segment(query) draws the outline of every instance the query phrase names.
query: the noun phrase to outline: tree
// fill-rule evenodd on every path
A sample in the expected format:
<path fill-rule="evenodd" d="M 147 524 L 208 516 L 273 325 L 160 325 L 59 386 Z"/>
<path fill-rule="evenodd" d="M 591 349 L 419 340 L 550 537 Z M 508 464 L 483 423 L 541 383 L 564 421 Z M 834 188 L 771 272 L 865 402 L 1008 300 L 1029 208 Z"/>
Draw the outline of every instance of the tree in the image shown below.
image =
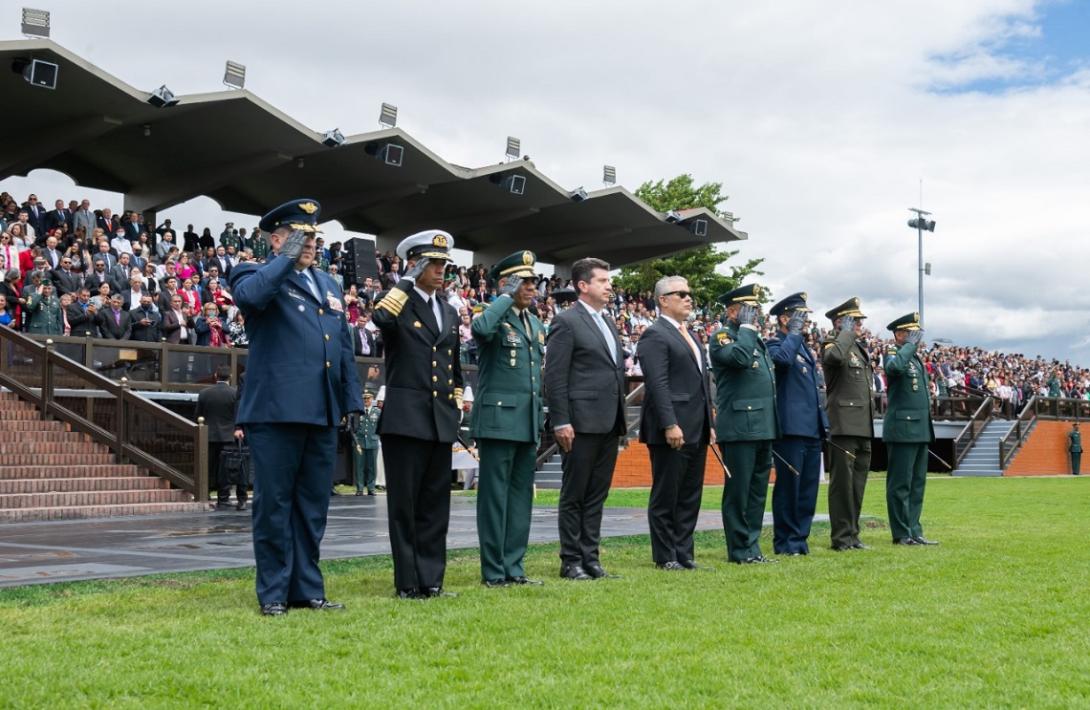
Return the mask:
<path fill-rule="evenodd" d="M 623 268 L 613 284 L 630 292 L 652 291 L 657 280 L 666 275 L 679 275 L 687 278 L 697 306 L 714 307 L 716 297 L 739 286 L 746 277 L 752 274 L 763 275 L 757 268 L 763 262 L 763 258 L 750 259 L 744 264 L 729 267 L 728 273 L 720 273 L 717 268 L 738 254 L 737 250 L 721 250 L 711 244 L 691 249 L 672 256 L 647 261 Z M 690 174 L 682 174 L 668 181 L 644 182 L 636 191 L 635 195 L 659 212 L 702 207 L 721 215 L 718 206 L 729 198 L 722 194 L 722 183 L 706 183 L 696 187 Z"/>

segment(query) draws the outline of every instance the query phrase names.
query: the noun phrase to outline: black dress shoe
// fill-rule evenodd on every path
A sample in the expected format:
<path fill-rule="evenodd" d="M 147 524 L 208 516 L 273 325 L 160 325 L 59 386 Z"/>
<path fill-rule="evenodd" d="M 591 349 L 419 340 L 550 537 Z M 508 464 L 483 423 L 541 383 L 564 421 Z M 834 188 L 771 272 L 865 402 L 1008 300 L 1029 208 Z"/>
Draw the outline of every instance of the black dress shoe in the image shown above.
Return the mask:
<path fill-rule="evenodd" d="M 405 589 L 399 589 L 396 594 L 399 599 L 408 600 L 416 600 L 426 598 L 417 588 L 407 588 Z"/>
<path fill-rule="evenodd" d="M 483 585 L 489 588 L 500 588 L 508 586 L 509 582 L 505 579 L 487 579 L 482 581 Z"/>
<path fill-rule="evenodd" d="M 421 594 L 427 598 L 436 598 L 440 597 L 453 598 L 459 596 L 453 592 L 446 591 L 441 587 L 426 587 L 421 590 Z"/>
<path fill-rule="evenodd" d="M 677 562 L 684 568 L 689 570 L 693 570 L 698 569 L 698 565 L 694 560 L 688 559 L 679 559 Z"/>
<path fill-rule="evenodd" d="M 326 599 L 312 599 L 310 600 L 292 602 L 288 605 L 292 608 L 304 608 L 321 611 L 330 611 L 345 610 L 345 605 L 332 602 Z"/>
<path fill-rule="evenodd" d="M 909 537 L 904 538 L 896 539 L 892 542 L 896 545 L 915 546 L 920 544 L 916 539 Z"/>
<path fill-rule="evenodd" d="M 855 548 L 854 544 L 850 544 L 846 545 L 834 545 L 830 548 L 834 551 L 839 552 L 849 551 Z"/>
<path fill-rule="evenodd" d="M 918 537 L 913 538 L 916 544 L 921 545 L 936 545 L 941 544 L 937 541 L 931 540 L 925 538 L 921 536 L 916 536 Z"/>
<path fill-rule="evenodd" d="M 668 561 L 663 563 L 656 563 L 656 567 L 663 570 L 670 571 L 678 571 L 687 569 L 677 561 Z"/>
<path fill-rule="evenodd" d="M 287 605 L 281 602 L 273 602 L 271 603 L 262 604 L 260 607 L 261 614 L 267 616 L 280 616 L 288 614 L 288 609 Z"/>
<path fill-rule="evenodd" d="M 620 577 L 609 573 L 597 562 L 586 564 L 584 564 L 583 567 L 586 573 L 594 579 L 599 579 L 603 578 L 616 579 Z"/>
<path fill-rule="evenodd" d="M 580 581 L 584 581 L 593 579 L 581 565 L 577 564 L 568 564 L 562 566 L 560 572 L 560 577 L 571 580 Z"/>
<path fill-rule="evenodd" d="M 541 586 L 545 584 L 542 580 L 532 579 L 525 576 L 516 576 L 514 577 L 509 577 L 505 580 L 508 584 L 517 585 L 522 585 Z"/>
<path fill-rule="evenodd" d="M 373 497 L 376 495 L 375 491 L 373 490 L 369 490 L 367 493 L 368 496 Z"/>
<path fill-rule="evenodd" d="M 243 511 L 247 510 L 247 502 L 245 501 L 241 501 L 236 504 L 235 509 L 238 511 Z"/>

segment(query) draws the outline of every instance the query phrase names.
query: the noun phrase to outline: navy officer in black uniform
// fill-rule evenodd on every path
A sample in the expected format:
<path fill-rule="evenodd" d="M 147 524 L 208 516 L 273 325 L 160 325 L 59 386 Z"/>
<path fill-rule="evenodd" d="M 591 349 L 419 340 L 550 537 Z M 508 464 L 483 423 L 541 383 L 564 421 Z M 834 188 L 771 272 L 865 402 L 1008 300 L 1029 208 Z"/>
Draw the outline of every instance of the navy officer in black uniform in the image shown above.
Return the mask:
<path fill-rule="evenodd" d="M 238 407 L 237 424 L 244 427 L 254 462 L 253 539 L 257 571 L 256 590 L 263 615 L 279 616 L 292 607 L 328 610 L 344 608 L 326 599 L 318 552 L 325 530 L 336 457 L 338 425 L 347 414 L 362 411 L 361 390 L 338 285 L 325 273 L 315 268 L 315 236 L 320 207 L 316 200 L 297 199 L 277 207 L 262 218 L 258 227 L 269 234 L 274 254 L 265 264 L 241 263 L 229 274 L 232 293 L 245 318 L 249 344 L 246 381 Z"/>
<path fill-rule="evenodd" d="M 443 591 L 450 504 L 452 443 L 457 439 L 463 392 L 458 333 L 459 317 L 443 293 L 444 270 L 451 257 L 453 236 L 441 230 L 428 230 L 405 238 L 396 249 L 399 257 L 410 266 L 403 278 L 377 303 L 372 320 L 381 331 L 385 345 L 386 387 L 384 408 L 378 426 L 385 465 L 389 524 L 397 596 L 407 600 L 452 595 Z"/>

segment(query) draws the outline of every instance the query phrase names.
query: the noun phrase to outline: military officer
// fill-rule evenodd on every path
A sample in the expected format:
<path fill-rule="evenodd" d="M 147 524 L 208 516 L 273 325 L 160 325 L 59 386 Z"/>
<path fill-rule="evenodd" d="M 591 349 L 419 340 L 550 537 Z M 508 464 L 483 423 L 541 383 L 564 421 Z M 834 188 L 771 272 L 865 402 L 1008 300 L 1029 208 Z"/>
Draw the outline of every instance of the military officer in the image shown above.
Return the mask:
<path fill-rule="evenodd" d="M 780 434 L 777 411 L 774 364 L 759 334 L 761 288 L 756 284 L 748 284 L 721 295 L 718 301 L 727 307 L 724 327 L 714 332 L 710 345 L 710 358 L 716 383 L 716 439 L 730 474 L 725 483 L 722 504 L 722 512 L 729 560 L 739 564 L 773 562 L 761 554 L 759 543 L 772 458 L 772 443 Z"/>
<path fill-rule="evenodd" d="M 1071 469 L 1073 475 L 1080 475 L 1080 468 L 1082 448 L 1081 439 L 1081 434 L 1079 430 L 1079 422 L 1074 422 L 1071 432 L 1068 433 L 1069 442 L 1068 449 L 1070 457 Z"/>
<path fill-rule="evenodd" d="M 315 231 L 321 208 L 316 200 L 297 198 L 278 207 L 262 217 L 260 228 L 268 233 L 276 255 L 265 264 L 242 263 L 230 273 L 231 291 L 245 318 L 249 344 L 246 378 L 238 407 L 236 423 L 244 428 L 254 462 L 253 538 L 256 566 L 256 591 L 263 615 L 280 616 L 293 607 L 327 610 L 344 608 L 326 599 L 322 575 L 318 565 L 320 545 L 325 529 L 335 464 L 339 422 L 350 413 L 363 410 L 352 345 L 337 285 L 325 274 L 313 268 Z"/>
<path fill-rule="evenodd" d="M 929 380 L 926 369 L 918 353 L 923 336 L 918 313 L 911 313 L 895 320 L 886 327 L 894 333 L 895 344 L 890 345 L 884 360 L 884 368 L 888 382 L 888 407 L 883 424 L 883 437 L 888 453 L 888 467 L 886 489 L 888 517 L 894 545 L 930 545 L 938 543 L 924 538 L 920 521 L 927 473 L 928 444 L 934 440 L 934 432 L 930 413 Z"/>
<path fill-rule="evenodd" d="M 477 523 L 480 546 L 482 582 L 489 587 L 542 583 L 526 577 L 523 560 L 529 537 L 536 453 L 544 418 L 542 372 L 545 337 L 543 326 L 529 308 L 536 293 L 535 254 L 521 250 L 498 262 L 490 272 L 491 281 L 499 284 L 499 296 L 472 322 L 471 329 L 478 346 L 478 377 L 471 434 L 477 441 L 480 457 L 477 503 Z"/>
<path fill-rule="evenodd" d="M 460 360 L 457 314 L 442 295 L 444 268 L 452 259 L 453 237 L 445 231 L 432 229 L 409 236 L 397 246 L 397 255 L 410 266 L 404 276 L 377 304 L 372 320 L 381 331 L 385 345 L 386 397 L 378 428 L 386 472 L 387 499 L 395 585 L 398 597 L 409 600 L 454 595 L 443 590 L 450 501 L 452 445 L 457 438 L 462 405 L 463 383 Z"/>
<path fill-rule="evenodd" d="M 832 321 L 833 329 L 822 344 L 821 356 L 827 387 L 827 412 L 830 428 L 830 455 L 831 465 L 828 495 L 832 550 L 867 549 L 860 539 L 859 519 L 872 455 L 871 443 L 874 434 L 873 369 L 862 336 L 864 314 L 860 309 L 860 299 L 854 296 L 824 314 Z"/>
<path fill-rule="evenodd" d="M 354 477 L 357 496 L 361 496 L 365 489 L 368 496 L 375 496 L 377 465 L 377 456 L 380 444 L 376 428 L 382 411 L 374 404 L 374 394 L 368 389 L 363 393 L 363 410 L 358 418 L 353 432 L 355 443 L 353 450 Z"/>
<path fill-rule="evenodd" d="M 255 231 L 252 240 L 252 248 L 253 258 L 260 261 L 266 259 L 269 253 L 269 242 L 260 231 Z"/>
<path fill-rule="evenodd" d="M 828 431 L 828 421 L 819 401 L 816 361 L 803 335 L 808 320 L 807 293 L 801 292 L 790 295 L 773 306 L 768 313 L 777 319 L 778 331 L 766 344 L 770 356 L 775 364 L 777 405 L 781 435 L 772 448 L 778 456 L 777 475 L 773 491 L 774 549 L 777 554 L 804 555 L 809 553 L 808 540 L 815 512 L 820 476 L 822 442 Z"/>

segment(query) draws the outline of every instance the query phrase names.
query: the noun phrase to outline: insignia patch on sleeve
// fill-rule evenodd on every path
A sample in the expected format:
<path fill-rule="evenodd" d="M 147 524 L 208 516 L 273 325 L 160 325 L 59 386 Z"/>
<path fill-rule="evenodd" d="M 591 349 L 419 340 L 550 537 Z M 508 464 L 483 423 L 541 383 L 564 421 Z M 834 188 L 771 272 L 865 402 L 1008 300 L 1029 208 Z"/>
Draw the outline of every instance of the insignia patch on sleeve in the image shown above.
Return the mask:
<path fill-rule="evenodd" d="M 728 334 L 723 332 L 716 334 L 717 342 L 720 346 L 727 344 L 731 342 L 731 340 Z"/>

